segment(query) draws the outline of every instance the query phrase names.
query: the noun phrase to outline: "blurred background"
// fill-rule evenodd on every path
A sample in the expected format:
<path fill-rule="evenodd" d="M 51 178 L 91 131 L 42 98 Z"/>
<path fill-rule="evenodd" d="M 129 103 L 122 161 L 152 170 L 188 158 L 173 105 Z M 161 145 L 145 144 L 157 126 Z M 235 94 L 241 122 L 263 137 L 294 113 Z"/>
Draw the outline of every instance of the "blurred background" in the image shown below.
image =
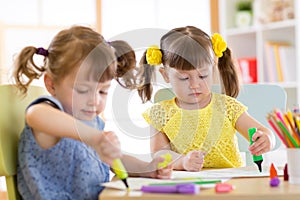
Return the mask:
<path fill-rule="evenodd" d="M 155 44 L 159 45 L 159 37 L 165 32 L 170 29 L 181 26 L 191 25 L 199 27 L 210 34 L 211 27 L 210 0 L 113 0 L 8 0 L 0 0 L 0 84 L 11 83 L 10 75 L 13 65 L 14 57 L 26 46 L 44 47 L 46 49 L 56 33 L 65 28 L 79 24 L 88 26 L 93 28 L 102 34 L 107 40 L 116 39 L 123 39 L 132 34 L 138 30 L 147 32 L 147 29 L 158 30 L 154 38 L 148 39 L 144 34 L 140 34 L 134 39 L 146 41 L 146 46 L 140 47 L 133 45 L 137 53 L 137 62 L 139 61 L 141 52 L 149 45 Z M 106 129 L 113 130 L 117 133 L 120 138 L 122 147 L 126 153 L 134 154 L 140 157 L 145 160 L 149 159 L 149 143 L 147 131 L 147 126 L 140 115 L 147 107 L 150 103 L 146 104 L 142 104 L 135 92 L 126 93 L 121 89 L 114 83 L 111 89 L 106 110 L 104 116 L 107 122 Z M 122 99 L 125 104 L 126 108 L 123 108 L 126 119 L 113 111 L 113 99 Z M 2 177 L 0 177 L 0 190 L 5 188 Z M 42 79 L 33 84 L 43 84 Z M 133 134 L 129 132 L 133 127 L 136 132 Z M 126 99 L 120 98 L 120 95 L 125 95 Z M 143 132 L 141 137 L 139 137 L 139 131 Z M 130 44 L 135 41 L 128 41 Z M 121 94 L 116 94 L 117 90 Z"/>

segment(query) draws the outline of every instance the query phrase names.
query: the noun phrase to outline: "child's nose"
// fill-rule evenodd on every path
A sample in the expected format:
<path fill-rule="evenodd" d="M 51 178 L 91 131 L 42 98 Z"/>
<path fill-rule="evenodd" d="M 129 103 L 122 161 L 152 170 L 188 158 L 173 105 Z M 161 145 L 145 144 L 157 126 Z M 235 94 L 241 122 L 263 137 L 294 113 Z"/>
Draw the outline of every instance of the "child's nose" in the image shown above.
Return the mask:
<path fill-rule="evenodd" d="M 190 84 L 189 82 L 190 86 L 191 89 L 198 88 L 200 83 L 200 80 L 194 79 L 190 79 Z"/>
<path fill-rule="evenodd" d="M 101 99 L 100 95 L 94 94 L 96 95 L 90 95 L 88 99 L 88 105 L 97 105 L 101 100 Z"/>

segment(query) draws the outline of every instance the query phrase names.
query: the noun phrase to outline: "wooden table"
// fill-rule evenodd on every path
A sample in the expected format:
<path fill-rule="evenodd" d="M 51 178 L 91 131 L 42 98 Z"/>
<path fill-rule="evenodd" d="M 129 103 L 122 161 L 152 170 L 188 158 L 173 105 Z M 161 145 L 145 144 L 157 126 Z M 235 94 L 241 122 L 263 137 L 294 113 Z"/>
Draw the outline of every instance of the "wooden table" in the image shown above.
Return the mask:
<path fill-rule="evenodd" d="M 269 200 L 295 200 L 300 199 L 300 185 L 296 185 L 290 184 L 286 181 L 283 181 L 283 177 L 280 177 L 280 185 L 277 187 L 270 187 L 269 182 L 269 177 L 263 177 L 258 178 L 235 178 L 227 181 L 235 186 L 235 190 L 228 193 L 224 193 L 220 194 L 215 192 L 214 188 L 206 189 L 202 189 L 198 194 L 194 195 L 170 194 L 147 193 L 143 193 L 140 191 L 130 191 L 130 192 L 111 189 L 106 188 L 99 196 L 99 200 L 126 200 L 130 199 L 139 200 L 172 200 L 177 199 L 200 200 L 221 200 L 225 199 L 232 200 L 254 200 L 258 199 Z"/>

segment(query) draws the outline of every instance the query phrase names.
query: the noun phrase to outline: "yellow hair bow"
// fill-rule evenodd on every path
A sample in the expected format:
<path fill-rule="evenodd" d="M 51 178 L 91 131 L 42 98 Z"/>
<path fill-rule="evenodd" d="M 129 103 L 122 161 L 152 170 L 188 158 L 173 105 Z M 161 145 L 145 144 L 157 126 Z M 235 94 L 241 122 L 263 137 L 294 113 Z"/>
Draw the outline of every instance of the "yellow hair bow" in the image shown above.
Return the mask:
<path fill-rule="evenodd" d="M 227 46 L 226 42 L 224 40 L 220 34 L 216 33 L 212 36 L 212 43 L 214 52 L 216 56 L 220 58 L 221 57 L 223 56 L 223 52 L 226 50 Z"/>
<path fill-rule="evenodd" d="M 157 45 L 153 45 L 149 47 L 146 52 L 146 60 L 148 64 L 153 65 L 158 65 L 162 63 L 162 55 L 161 51 Z"/>

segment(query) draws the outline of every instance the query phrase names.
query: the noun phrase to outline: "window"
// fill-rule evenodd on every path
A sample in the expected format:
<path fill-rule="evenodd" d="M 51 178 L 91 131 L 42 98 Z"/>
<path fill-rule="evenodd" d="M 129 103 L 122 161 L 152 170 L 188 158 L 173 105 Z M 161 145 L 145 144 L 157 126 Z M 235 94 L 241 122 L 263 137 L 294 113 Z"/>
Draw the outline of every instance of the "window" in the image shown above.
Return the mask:
<path fill-rule="evenodd" d="M 62 1 L 58 0 L 27 0 L 29 1 L 15 0 L 8 1 L 4 0 L 0 0 L 0 6 L 1 10 L 0 15 L 0 83 L 10 82 L 10 72 L 12 67 L 14 55 L 15 55 L 23 48 L 30 45 L 47 48 L 51 40 L 57 32 L 66 27 L 76 24 L 84 24 L 92 27 L 96 27 L 96 0 L 66 0 Z"/>

